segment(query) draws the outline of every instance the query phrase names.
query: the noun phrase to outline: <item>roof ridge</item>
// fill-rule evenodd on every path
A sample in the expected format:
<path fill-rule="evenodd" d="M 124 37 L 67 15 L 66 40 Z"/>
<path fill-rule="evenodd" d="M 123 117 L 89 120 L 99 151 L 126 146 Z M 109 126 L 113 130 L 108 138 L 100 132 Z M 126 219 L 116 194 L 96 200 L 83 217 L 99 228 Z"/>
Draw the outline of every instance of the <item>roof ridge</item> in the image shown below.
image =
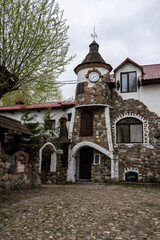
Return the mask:
<path fill-rule="evenodd" d="M 10 117 L 6 116 L 0 114 L 0 118 L 2 118 L 10 120 L 14 120 L 15 122 L 22 123 L 20 120 L 14 119 Z"/>
<path fill-rule="evenodd" d="M 158 64 L 149 64 L 141 65 L 141 67 L 146 66 L 151 66 L 160 65 L 160 63 Z"/>
<path fill-rule="evenodd" d="M 28 107 L 34 105 L 39 105 L 52 104 L 56 104 L 67 103 L 65 102 L 69 103 L 73 103 L 74 101 L 75 100 L 71 100 L 67 101 L 69 100 L 66 100 L 62 101 L 58 101 L 50 102 L 38 103 L 24 104 L 23 105 L 21 104 L 8 105 L 0 106 L 0 108 L 3 107 L 10 107 L 17 106 L 17 107 L 21 106 L 23 108 Z"/>

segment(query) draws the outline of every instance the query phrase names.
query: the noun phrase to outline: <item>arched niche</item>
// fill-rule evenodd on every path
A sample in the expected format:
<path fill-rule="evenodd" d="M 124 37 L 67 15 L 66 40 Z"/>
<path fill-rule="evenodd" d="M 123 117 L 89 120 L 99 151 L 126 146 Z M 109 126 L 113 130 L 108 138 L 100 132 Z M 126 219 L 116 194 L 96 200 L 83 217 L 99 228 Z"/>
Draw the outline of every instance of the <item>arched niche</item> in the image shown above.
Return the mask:
<path fill-rule="evenodd" d="M 43 151 L 47 145 L 49 147 L 51 151 L 50 166 L 50 172 L 56 172 L 57 158 L 56 149 L 54 145 L 50 142 L 45 143 L 42 147 L 41 149 L 40 147 L 39 154 L 39 171 L 41 171 L 42 163 L 42 157 Z"/>

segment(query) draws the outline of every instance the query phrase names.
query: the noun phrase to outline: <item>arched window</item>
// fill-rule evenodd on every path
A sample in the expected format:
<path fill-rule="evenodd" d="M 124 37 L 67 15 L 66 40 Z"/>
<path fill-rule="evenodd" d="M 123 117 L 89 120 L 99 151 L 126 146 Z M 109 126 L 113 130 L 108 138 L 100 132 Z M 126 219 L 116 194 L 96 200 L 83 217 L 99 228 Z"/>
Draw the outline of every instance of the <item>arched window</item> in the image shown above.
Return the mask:
<path fill-rule="evenodd" d="M 117 123 L 117 142 L 120 143 L 142 143 L 143 141 L 143 125 L 141 121 L 137 119 L 133 118 L 125 118 L 121 120 Z"/>

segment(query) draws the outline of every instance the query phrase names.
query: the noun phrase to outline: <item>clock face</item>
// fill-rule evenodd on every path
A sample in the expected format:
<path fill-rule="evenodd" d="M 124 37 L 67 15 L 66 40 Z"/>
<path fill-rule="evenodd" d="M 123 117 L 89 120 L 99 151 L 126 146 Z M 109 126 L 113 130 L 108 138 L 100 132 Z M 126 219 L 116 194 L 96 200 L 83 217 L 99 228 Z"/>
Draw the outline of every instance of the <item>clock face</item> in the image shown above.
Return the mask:
<path fill-rule="evenodd" d="M 89 77 L 88 75 L 90 81 L 93 82 L 97 82 L 99 79 L 99 74 L 98 73 L 93 71 L 94 72 L 89 73 Z"/>

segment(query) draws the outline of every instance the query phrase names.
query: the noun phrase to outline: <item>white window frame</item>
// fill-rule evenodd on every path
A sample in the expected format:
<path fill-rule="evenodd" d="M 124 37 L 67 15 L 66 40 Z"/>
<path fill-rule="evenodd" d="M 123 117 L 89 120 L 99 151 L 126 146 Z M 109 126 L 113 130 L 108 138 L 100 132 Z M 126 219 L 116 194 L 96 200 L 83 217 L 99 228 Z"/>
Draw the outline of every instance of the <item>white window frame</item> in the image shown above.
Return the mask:
<path fill-rule="evenodd" d="M 100 165 L 101 161 L 101 155 L 99 153 L 95 153 L 97 154 L 94 154 L 94 163 L 93 161 L 94 165 Z M 95 162 L 96 158 L 96 155 L 100 156 L 99 157 L 99 162 L 97 163 Z"/>
<path fill-rule="evenodd" d="M 113 123 L 112 127 L 114 136 L 114 146 L 117 147 L 120 145 L 124 145 L 130 148 L 131 147 L 137 144 L 140 144 L 150 149 L 154 149 L 154 148 L 149 142 L 149 125 L 148 120 L 147 120 L 140 116 L 134 113 L 130 112 L 129 113 L 122 115 L 121 115 L 116 119 L 115 120 Z M 143 126 L 143 142 L 141 143 L 117 143 L 117 125 L 116 127 L 117 122 L 118 122 L 123 119 L 125 118 L 136 118 L 142 122 Z"/>

